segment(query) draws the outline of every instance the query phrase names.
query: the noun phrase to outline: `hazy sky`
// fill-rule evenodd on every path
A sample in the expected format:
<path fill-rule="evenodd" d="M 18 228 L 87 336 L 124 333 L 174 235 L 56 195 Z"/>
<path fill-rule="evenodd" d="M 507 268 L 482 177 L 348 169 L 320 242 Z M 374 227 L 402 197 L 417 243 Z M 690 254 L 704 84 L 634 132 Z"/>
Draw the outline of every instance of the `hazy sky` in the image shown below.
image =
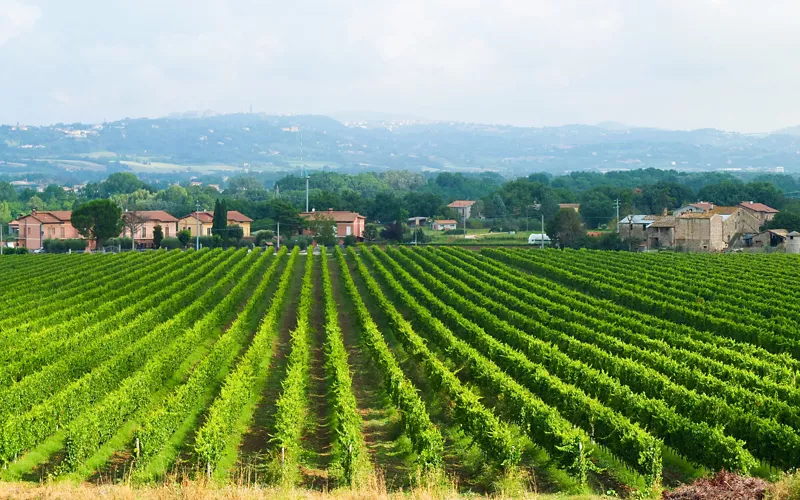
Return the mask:
<path fill-rule="evenodd" d="M 749 132 L 770 130 L 800 123 L 800 1 L 789 0 L 278 0 L 0 0 L 0 123 L 41 123 L 112 120 L 123 117 L 160 116 L 184 110 L 245 111 L 251 103 L 256 111 L 324 114 L 343 111 L 364 110 L 412 114 L 423 118 L 539 126 L 612 120 L 630 124 L 678 128 L 715 127 Z"/>

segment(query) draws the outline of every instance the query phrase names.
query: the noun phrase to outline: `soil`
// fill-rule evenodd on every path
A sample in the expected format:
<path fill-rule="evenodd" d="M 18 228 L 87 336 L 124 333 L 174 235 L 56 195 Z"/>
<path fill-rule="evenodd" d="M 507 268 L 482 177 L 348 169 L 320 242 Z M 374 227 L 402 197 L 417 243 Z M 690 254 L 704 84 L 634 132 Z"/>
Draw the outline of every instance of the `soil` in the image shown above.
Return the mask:
<path fill-rule="evenodd" d="M 664 492 L 663 499 L 668 500 L 761 500 L 765 498 L 769 484 L 760 478 L 744 477 L 723 470 L 710 479 L 700 479 L 689 485 L 683 486 L 671 492 Z"/>

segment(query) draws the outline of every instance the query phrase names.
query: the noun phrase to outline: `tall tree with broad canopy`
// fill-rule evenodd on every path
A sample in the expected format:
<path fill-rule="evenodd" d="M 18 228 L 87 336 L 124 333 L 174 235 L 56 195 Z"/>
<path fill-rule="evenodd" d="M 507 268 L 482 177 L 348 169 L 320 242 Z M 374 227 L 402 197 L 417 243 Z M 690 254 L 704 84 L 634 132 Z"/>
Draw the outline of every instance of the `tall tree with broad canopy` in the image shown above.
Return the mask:
<path fill-rule="evenodd" d="M 558 210 L 553 220 L 546 226 L 546 232 L 551 239 L 557 241 L 562 248 L 577 248 L 581 246 L 585 237 L 585 232 L 581 217 L 575 210 L 568 208 Z"/>
<path fill-rule="evenodd" d="M 121 208 L 111 201 L 106 199 L 99 199 L 82 204 L 73 211 L 71 219 L 72 225 L 77 229 L 80 234 L 89 239 L 95 241 L 95 248 L 100 248 L 104 240 L 120 235 L 123 224 Z"/>

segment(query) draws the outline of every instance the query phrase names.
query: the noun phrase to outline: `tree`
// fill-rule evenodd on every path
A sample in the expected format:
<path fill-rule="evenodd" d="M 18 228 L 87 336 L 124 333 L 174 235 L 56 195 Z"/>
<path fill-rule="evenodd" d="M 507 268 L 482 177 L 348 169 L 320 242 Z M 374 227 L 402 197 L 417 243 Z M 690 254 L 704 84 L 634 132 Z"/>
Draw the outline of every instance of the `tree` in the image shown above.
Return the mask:
<path fill-rule="evenodd" d="M 394 241 L 400 243 L 404 241 L 405 226 L 402 222 L 396 221 L 392 223 L 387 225 L 385 229 L 381 231 L 381 237 L 387 240 Z"/>
<path fill-rule="evenodd" d="M 3 200 L 0 204 L 0 230 L 2 230 L 1 226 L 9 223 L 13 219 L 11 213 L 10 207 L 8 203 Z"/>
<path fill-rule="evenodd" d="M 499 194 L 495 193 L 486 205 L 486 216 L 490 218 L 501 218 L 505 217 L 507 212 L 505 204 L 502 198 Z"/>
<path fill-rule="evenodd" d="M 118 236 L 122 229 L 123 222 L 121 216 L 121 209 L 115 204 L 109 200 L 104 199 L 90 201 L 80 205 L 72 214 L 71 222 L 81 235 L 95 241 L 96 248 L 99 248 L 105 239 Z"/>
<path fill-rule="evenodd" d="M 178 232 L 177 237 L 182 247 L 185 248 L 187 247 L 189 242 L 191 238 L 191 232 L 185 229 Z"/>
<path fill-rule="evenodd" d="M 377 239 L 378 235 L 378 228 L 376 224 L 370 223 L 371 224 L 366 224 L 364 232 L 364 236 L 365 240 L 369 241 L 373 241 Z"/>
<path fill-rule="evenodd" d="M 767 222 L 764 227 L 767 229 L 785 229 L 788 231 L 800 231 L 800 213 L 784 211 L 777 213 L 772 220 Z"/>
<path fill-rule="evenodd" d="M 132 242 L 131 249 L 135 248 L 136 232 L 140 230 L 144 226 L 148 219 L 139 211 L 125 211 L 122 216 L 123 222 L 123 227 L 125 232 L 130 231 Z M 124 233 L 123 236 L 127 236 Z"/>
<path fill-rule="evenodd" d="M 6 182 L 0 182 L 0 201 L 4 201 L 11 202 L 17 201 L 18 197 L 17 191 L 15 189 L 10 183 Z"/>
<path fill-rule="evenodd" d="M 134 174 L 129 172 L 119 172 L 111 174 L 101 186 L 101 190 L 105 196 L 109 196 L 117 194 L 129 194 L 146 187 L 144 183 Z"/>
<path fill-rule="evenodd" d="M 153 236 L 154 248 L 160 248 L 162 242 L 164 238 L 163 230 L 161 225 L 156 225 L 153 230 Z"/>
<path fill-rule="evenodd" d="M 238 225 L 227 225 L 226 228 L 226 237 L 229 242 L 233 242 L 234 244 L 240 240 L 244 237 L 244 231 L 242 227 Z"/>
<path fill-rule="evenodd" d="M 343 240 L 343 243 L 345 247 L 354 246 L 356 245 L 357 241 L 355 236 L 353 235 L 346 235 Z"/>
<path fill-rule="evenodd" d="M 318 212 L 309 219 L 309 228 L 318 244 L 324 246 L 332 246 L 336 244 L 336 223 L 334 219 L 328 216 L 323 212 Z"/>
<path fill-rule="evenodd" d="M 28 207 L 32 210 L 45 210 L 45 204 L 43 200 L 37 196 L 34 195 L 29 198 L 27 203 Z"/>
<path fill-rule="evenodd" d="M 221 200 L 217 199 L 214 207 L 212 227 L 212 235 L 219 236 L 224 239 L 226 237 L 227 221 L 227 210 L 225 200 Z"/>
<path fill-rule="evenodd" d="M 546 230 L 549 237 L 563 247 L 577 248 L 581 246 L 585 237 L 585 233 L 580 215 L 572 209 L 560 209 L 556 214 L 552 221 L 547 225 Z"/>

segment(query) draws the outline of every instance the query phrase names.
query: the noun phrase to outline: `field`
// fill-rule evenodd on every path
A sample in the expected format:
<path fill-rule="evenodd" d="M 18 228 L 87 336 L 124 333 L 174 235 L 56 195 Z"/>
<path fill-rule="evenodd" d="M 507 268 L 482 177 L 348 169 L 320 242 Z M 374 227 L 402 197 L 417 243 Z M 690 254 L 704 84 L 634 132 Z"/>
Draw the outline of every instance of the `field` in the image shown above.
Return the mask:
<path fill-rule="evenodd" d="M 10 486 L 20 495 L 42 481 L 54 492 L 75 485 L 168 488 L 175 484 L 207 484 L 222 488 L 285 488 L 314 495 L 329 491 L 420 492 L 420 499 L 462 493 L 507 495 L 560 494 L 644 497 L 723 469 L 771 479 L 800 466 L 800 340 L 798 336 L 800 259 L 791 255 L 688 255 L 484 248 L 479 253 L 457 247 L 361 249 L 318 253 L 215 250 L 75 255 L 20 255 L 0 257 L 0 385 L 0 496 Z"/>

